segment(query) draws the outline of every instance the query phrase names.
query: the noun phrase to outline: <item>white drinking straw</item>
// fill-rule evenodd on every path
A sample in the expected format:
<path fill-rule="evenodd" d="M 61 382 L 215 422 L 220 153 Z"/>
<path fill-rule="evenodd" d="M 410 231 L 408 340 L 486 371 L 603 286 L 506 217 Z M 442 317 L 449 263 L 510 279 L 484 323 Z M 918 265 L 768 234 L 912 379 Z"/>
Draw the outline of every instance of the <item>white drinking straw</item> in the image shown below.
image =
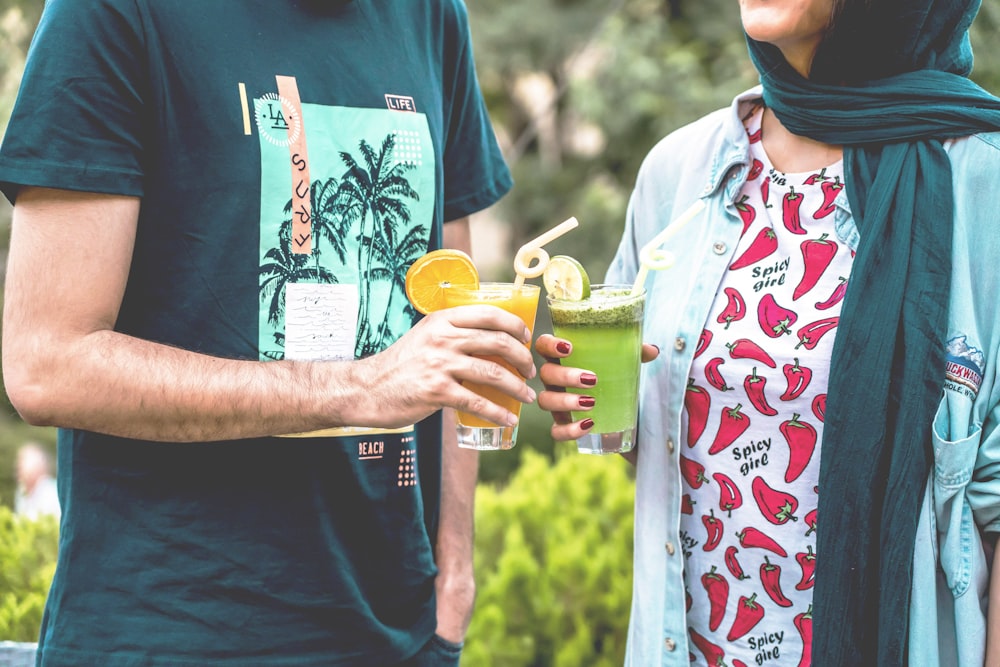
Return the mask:
<path fill-rule="evenodd" d="M 631 295 L 637 295 L 642 289 L 649 270 L 662 270 L 671 266 L 674 261 L 674 254 L 659 247 L 665 243 L 706 207 L 703 200 L 699 199 L 682 214 L 646 244 L 642 248 L 639 254 L 640 267 L 631 291 Z"/>
<path fill-rule="evenodd" d="M 541 247 L 578 226 L 578 221 L 575 217 L 571 217 L 538 237 L 521 246 L 514 259 L 514 268 L 516 273 L 515 286 L 520 287 L 527 278 L 534 278 L 542 275 L 549 262 L 549 254 Z M 532 266 L 532 261 L 538 261 Z"/>

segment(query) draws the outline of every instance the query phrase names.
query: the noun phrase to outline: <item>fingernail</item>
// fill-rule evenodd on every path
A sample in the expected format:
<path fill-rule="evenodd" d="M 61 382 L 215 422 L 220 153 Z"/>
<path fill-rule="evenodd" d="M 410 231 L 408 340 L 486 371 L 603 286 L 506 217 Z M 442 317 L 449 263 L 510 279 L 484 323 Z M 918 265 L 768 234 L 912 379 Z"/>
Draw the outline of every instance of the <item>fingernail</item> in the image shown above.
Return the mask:
<path fill-rule="evenodd" d="M 507 422 L 508 426 L 512 427 L 517 425 L 518 423 L 518 419 L 516 415 L 510 414 L 508 417 Z"/>
<path fill-rule="evenodd" d="M 531 339 L 532 335 L 531 330 L 526 327 L 523 332 L 522 337 L 523 342 L 527 344 L 531 343 Z"/>
<path fill-rule="evenodd" d="M 658 355 L 660 351 L 660 350 L 659 346 L 655 345 L 656 344 L 651 344 L 655 349 L 657 353 Z"/>
<path fill-rule="evenodd" d="M 593 397 L 587 396 L 581 396 L 578 400 L 578 406 L 586 408 L 590 408 L 594 406 L 596 401 Z"/>
<path fill-rule="evenodd" d="M 557 351 L 562 354 L 567 355 L 571 352 L 571 346 L 568 342 L 562 341 L 557 344 L 556 347 Z"/>
<path fill-rule="evenodd" d="M 528 402 L 533 402 L 536 400 L 537 396 L 536 392 L 533 390 L 529 388 L 529 390 L 530 398 Z"/>
<path fill-rule="evenodd" d="M 581 384 L 588 386 L 592 386 L 596 385 L 597 381 L 597 376 L 591 373 L 582 373 L 580 380 Z"/>
<path fill-rule="evenodd" d="M 587 430 L 591 429 L 594 425 L 594 421 L 588 418 L 582 421 L 580 425 L 582 430 Z"/>

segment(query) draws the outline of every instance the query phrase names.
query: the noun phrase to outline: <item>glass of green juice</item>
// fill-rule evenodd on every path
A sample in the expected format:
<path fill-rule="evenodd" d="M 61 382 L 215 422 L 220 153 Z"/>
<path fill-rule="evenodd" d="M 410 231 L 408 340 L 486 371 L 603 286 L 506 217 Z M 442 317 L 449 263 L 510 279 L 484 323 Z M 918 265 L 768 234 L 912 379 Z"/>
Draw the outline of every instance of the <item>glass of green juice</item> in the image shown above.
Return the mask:
<path fill-rule="evenodd" d="M 633 293 L 632 285 L 616 284 L 592 285 L 589 297 L 579 300 L 564 300 L 548 295 L 547 302 L 554 334 L 572 343 L 572 353 L 562 360 L 562 364 L 590 371 L 598 376 L 596 386 L 583 389 L 570 388 L 566 391 L 595 397 L 595 405 L 590 411 L 573 412 L 573 420 L 589 418 L 595 422 L 589 432 L 577 440 L 578 452 L 588 454 L 624 453 L 632 450 L 636 440 L 639 376 L 641 362 L 642 326 L 646 293 L 644 289 Z"/>

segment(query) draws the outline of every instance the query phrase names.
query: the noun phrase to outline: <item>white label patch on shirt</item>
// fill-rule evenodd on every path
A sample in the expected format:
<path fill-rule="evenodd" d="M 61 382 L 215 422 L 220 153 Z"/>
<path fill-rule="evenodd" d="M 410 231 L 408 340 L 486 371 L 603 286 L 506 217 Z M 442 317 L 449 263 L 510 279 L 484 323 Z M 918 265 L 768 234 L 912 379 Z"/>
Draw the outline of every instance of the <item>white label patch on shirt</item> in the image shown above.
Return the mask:
<path fill-rule="evenodd" d="M 946 355 L 946 388 L 966 396 L 974 401 L 978 395 L 983 379 L 983 370 L 985 366 L 985 356 L 982 351 L 970 345 L 965 335 L 958 335 L 948 341 Z"/>
<path fill-rule="evenodd" d="M 346 360 L 354 358 L 354 354 L 359 306 L 359 291 L 357 285 L 296 283 L 291 283 L 286 286 L 286 319 L 285 358 L 291 360 Z"/>

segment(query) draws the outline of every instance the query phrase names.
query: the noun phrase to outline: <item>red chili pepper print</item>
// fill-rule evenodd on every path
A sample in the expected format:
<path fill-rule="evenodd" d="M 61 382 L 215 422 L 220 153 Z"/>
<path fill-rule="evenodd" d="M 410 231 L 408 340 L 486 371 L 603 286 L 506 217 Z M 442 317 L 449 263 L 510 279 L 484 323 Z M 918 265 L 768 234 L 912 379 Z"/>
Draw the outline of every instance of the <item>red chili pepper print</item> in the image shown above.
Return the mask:
<path fill-rule="evenodd" d="M 743 548 L 761 548 L 772 552 L 782 557 L 787 557 L 787 553 L 785 549 L 772 538 L 758 529 L 748 525 L 742 532 L 736 534 Z"/>
<path fill-rule="evenodd" d="M 741 238 L 756 218 L 756 211 L 754 207 L 747 203 L 748 195 L 744 195 L 739 201 L 735 203 L 735 207 L 741 218 L 743 223 L 743 228 L 741 234 Z"/>
<path fill-rule="evenodd" d="M 796 590 L 806 590 L 813 587 L 815 582 L 816 555 L 813 553 L 812 546 L 808 544 L 807 551 L 796 554 L 795 558 L 800 567 L 801 573 L 800 581 L 795 586 Z"/>
<path fill-rule="evenodd" d="M 770 176 L 766 176 L 761 185 L 761 190 L 762 200 L 766 208 L 772 208 L 772 206 L 769 202 L 769 191 L 771 180 Z"/>
<path fill-rule="evenodd" d="M 689 447 L 693 446 L 701 436 L 705 429 L 710 412 L 711 402 L 711 396 L 705 388 L 696 385 L 693 378 L 689 378 L 689 382 L 685 394 L 684 406 L 688 417 L 687 443 Z"/>
<path fill-rule="evenodd" d="M 786 380 L 786 389 L 778 399 L 782 401 L 790 401 L 796 399 L 804 392 L 811 382 L 812 376 L 812 370 L 806 366 L 801 366 L 798 358 L 794 358 L 792 364 L 787 363 L 783 365 L 783 374 Z"/>
<path fill-rule="evenodd" d="M 723 649 L 710 641 L 689 627 L 688 629 L 692 642 L 705 657 L 706 664 L 712 667 L 725 667 L 725 653 Z"/>
<path fill-rule="evenodd" d="M 706 540 L 702 547 L 704 551 L 712 551 L 717 547 L 723 535 L 724 528 L 722 520 L 714 516 L 714 510 L 710 510 L 708 515 L 702 515 L 702 522 L 706 530 Z"/>
<path fill-rule="evenodd" d="M 728 605 L 729 585 L 726 579 L 720 574 L 716 572 L 716 567 L 712 566 L 710 571 L 705 573 L 701 577 L 701 582 L 708 596 L 710 607 L 709 629 L 713 631 L 717 630 L 723 619 Z"/>
<path fill-rule="evenodd" d="M 802 184 L 808 185 L 812 185 L 818 182 L 823 182 L 829 179 L 825 174 L 826 168 L 823 168 L 820 172 L 810 175 Z"/>
<path fill-rule="evenodd" d="M 748 247 L 744 251 L 730 266 L 730 270 L 737 270 L 754 264 L 767 257 L 776 251 L 778 247 L 777 237 L 773 229 L 766 227 L 760 230 L 760 231 Z"/>
<path fill-rule="evenodd" d="M 708 329 L 703 329 L 701 334 L 694 354 L 694 358 L 699 357 L 705 350 L 711 342 L 714 334 Z"/>
<path fill-rule="evenodd" d="M 754 180 L 760 176 L 763 170 L 764 165 L 762 161 L 753 157 L 751 167 L 748 173 L 747 180 L 750 181 Z"/>
<path fill-rule="evenodd" d="M 776 525 L 782 525 L 789 521 L 798 521 L 794 514 L 798 506 L 798 500 L 791 494 L 771 488 L 762 477 L 756 476 L 752 483 L 752 493 L 764 518 Z"/>
<path fill-rule="evenodd" d="M 765 562 L 760 565 L 760 580 L 767 595 L 777 604 L 782 607 L 789 607 L 793 604 L 782 592 L 780 583 L 781 567 L 771 563 L 766 555 Z"/>
<path fill-rule="evenodd" d="M 683 478 L 688 485 L 693 489 L 699 489 L 708 479 L 705 475 L 705 468 L 701 463 L 691 460 L 680 454 L 679 461 L 680 471 Z"/>
<path fill-rule="evenodd" d="M 731 574 L 739 580 L 751 578 L 745 574 L 737 558 L 738 550 L 735 546 L 729 546 L 725 552 L 725 561 L 727 568 Z"/>
<path fill-rule="evenodd" d="M 723 292 L 727 298 L 727 304 L 715 320 L 720 324 L 724 324 L 726 330 L 734 322 L 743 319 L 746 314 L 746 307 L 745 302 L 739 291 L 731 287 L 726 287 Z"/>
<path fill-rule="evenodd" d="M 817 509 L 813 509 L 805 515 L 804 520 L 805 524 L 809 527 L 805 534 L 807 537 L 816 531 L 817 525 L 817 516 L 818 512 Z"/>
<path fill-rule="evenodd" d="M 823 393 L 824 394 L 819 394 L 812 400 L 811 407 L 813 413 L 820 422 L 825 422 L 825 414 L 827 394 Z"/>
<path fill-rule="evenodd" d="M 733 662 L 733 667 L 749 667 L 744 662 L 738 659 L 734 659 Z"/>
<path fill-rule="evenodd" d="M 810 605 L 807 611 L 799 614 L 794 617 L 793 622 L 800 636 L 803 646 L 803 652 L 797 667 L 809 667 L 812 663 L 811 653 L 813 633 L 812 628 L 812 606 Z"/>
<path fill-rule="evenodd" d="M 839 283 L 828 298 L 823 301 L 815 303 L 815 308 L 818 310 L 826 310 L 831 308 L 838 304 L 843 299 L 846 294 L 848 280 L 843 277 L 839 277 Z"/>
<path fill-rule="evenodd" d="M 690 612 L 693 605 L 693 598 L 689 591 L 685 588 L 685 595 L 686 611 Z"/>
<path fill-rule="evenodd" d="M 744 381 L 744 388 L 750 402 L 757 411 L 766 416 L 774 416 L 779 412 L 769 405 L 764 393 L 766 384 L 766 378 L 757 375 L 756 368 L 753 366 L 751 375 L 747 375 Z"/>
<path fill-rule="evenodd" d="M 819 343 L 823 336 L 836 328 L 839 322 L 839 317 L 832 317 L 819 320 L 806 325 L 798 330 L 797 335 L 800 341 L 794 348 L 804 347 L 810 350 L 814 349 Z"/>
<path fill-rule="evenodd" d="M 824 233 L 817 239 L 811 239 L 804 241 L 800 244 L 800 249 L 804 262 L 804 270 L 802 278 L 793 291 L 792 301 L 797 300 L 813 288 L 830 265 L 838 251 L 839 245 L 833 241 L 827 240 L 828 234 Z"/>
<path fill-rule="evenodd" d="M 726 361 L 721 357 L 715 357 L 707 362 L 705 366 L 705 375 L 706 379 L 711 386 L 720 391 L 729 391 L 734 389 L 728 385 L 719 368 Z"/>
<path fill-rule="evenodd" d="M 729 349 L 730 357 L 734 359 L 738 359 L 742 358 L 751 359 L 763 363 L 771 368 L 776 368 L 776 364 L 773 358 L 762 348 L 756 343 L 749 339 L 743 338 L 725 345 Z"/>
<path fill-rule="evenodd" d="M 789 459 L 784 478 L 787 484 L 799 477 L 807 466 L 813 455 L 817 441 L 817 430 L 807 422 L 799 420 L 799 414 L 795 413 L 791 419 L 782 422 L 779 429 L 789 447 Z"/>
<path fill-rule="evenodd" d="M 762 137 L 762 128 L 759 128 L 752 133 L 748 132 L 749 143 L 751 144 L 756 143 L 760 141 Z"/>
<path fill-rule="evenodd" d="M 741 596 L 737 605 L 736 616 L 730 630 L 727 635 L 727 641 L 734 641 L 744 636 L 758 624 L 763 618 L 765 611 L 762 605 L 755 600 L 757 595 L 755 592 L 751 597 Z"/>
<path fill-rule="evenodd" d="M 778 338 L 785 334 L 791 334 L 791 327 L 797 320 L 797 314 L 793 311 L 777 304 L 772 294 L 767 293 L 761 299 L 758 305 L 758 323 L 763 332 L 771 338 Z"/>
<path fill-rule="evenodd" d="M 733 482 L 731 478 L 722 473 L 713 473 L 712 478 L 720 485 L 720 497 L 719 506 L 721 510 L 727 512 L 727 516 L 731 517 L 732 510 L 737 509 L 742 506 L 743 500 L 742 495 L 737 485 Z"/>
<path fill-rule="evenodd" d="M 750 427 L 750 417 L 741 412 L 742 404 L 738 404 L 734 407 L 724 407 L 721 412 L 721 418 L 718 430 L 708 451 L 708 455 L 713 455 L 727 448 L 743 433 Z"/>
<path fill-rule="evenodd" d="M 696 501 L 692 500 L 691 495 L 686 492 L 682 497 L 681 510 L 680 510 L 682 514 L 693 515 L 694 510 L 694 506 L 696 503 Z"/>
<path fill-rule="evenodd" d="M 801 224 L 800 209 L 804 196 L 800 193 L 796 193 L 793 186 L 783 197 L 782 206 L 782 218 L 783 224 L 788 231 L 794 234 L 805 234 L 806 230 L 802 228 Z"/>
<path fill-rule="evenodd" d="M 822 204 L 813 215 L 813 219 L 820 219 L 826 217 L 835 210 L 834 201 L 844 186 L 837 175 L 834 181 L 824 181 L 821 185 L 822 192 L 824 197 Z"/>

